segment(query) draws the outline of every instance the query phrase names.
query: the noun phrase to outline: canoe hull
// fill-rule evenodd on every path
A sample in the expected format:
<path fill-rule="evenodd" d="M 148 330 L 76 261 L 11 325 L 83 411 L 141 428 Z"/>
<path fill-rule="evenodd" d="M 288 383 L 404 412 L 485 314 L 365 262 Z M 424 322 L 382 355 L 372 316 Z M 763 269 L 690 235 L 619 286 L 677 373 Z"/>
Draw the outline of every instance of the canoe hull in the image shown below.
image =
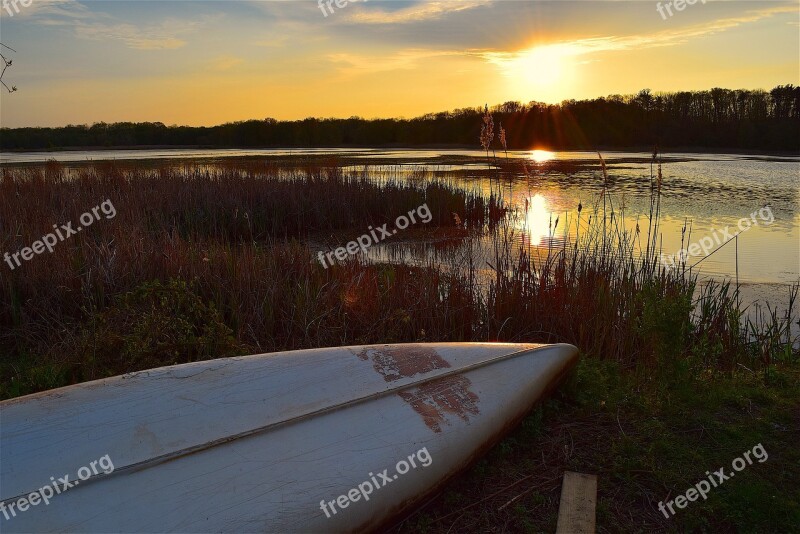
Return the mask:
<path fill-rule="evenodd" d="M 3 403 L 0 439 L 0 497 L 7 504 L 68 473 L 72 482 L 81 467 L 107 455 L 115 470 L 88 477 L 82 484 L 2 521 L 3 531 L 182 532 L 347 532 L 374 528 L 405 512 L 470 463 L 514 426 L 574 365 L 577 351 L 569 345 L 455 344 L 421 344 L 324 349 L 212 361 L 157 370 L 62 389 Z"/>

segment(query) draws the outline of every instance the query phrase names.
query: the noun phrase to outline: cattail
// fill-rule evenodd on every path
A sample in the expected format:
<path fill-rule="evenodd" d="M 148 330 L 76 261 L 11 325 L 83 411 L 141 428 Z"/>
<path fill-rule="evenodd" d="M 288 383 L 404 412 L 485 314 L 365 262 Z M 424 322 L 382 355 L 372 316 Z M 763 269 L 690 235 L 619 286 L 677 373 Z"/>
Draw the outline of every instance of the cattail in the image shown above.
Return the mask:
<path fill-rule="evenodd" d="M 657 189 L 659 193 L 660 193 L 662 182 L 662 167 L 660 162 L 658 165 Z"/>
<path fill-rule="evenodd" d="M 603 175 L 603 181 L 604 185 L 607 185 L 608 179 L 608 174 L 605 161 L 604 160 L 601 154 L 598 151 L 598 155 L 600 160 L 602 173 Z"/>
<path fill-rule="evenodd" d="M 488 151 L 494 138 L 494 126 L 493 119 L 489 113 L 488 109 L 488 105 L 485 105 L 485 113 L 483 119 L 484 124 L 482 125 L 481 130 L 480 141 L 483 148 Z"/>

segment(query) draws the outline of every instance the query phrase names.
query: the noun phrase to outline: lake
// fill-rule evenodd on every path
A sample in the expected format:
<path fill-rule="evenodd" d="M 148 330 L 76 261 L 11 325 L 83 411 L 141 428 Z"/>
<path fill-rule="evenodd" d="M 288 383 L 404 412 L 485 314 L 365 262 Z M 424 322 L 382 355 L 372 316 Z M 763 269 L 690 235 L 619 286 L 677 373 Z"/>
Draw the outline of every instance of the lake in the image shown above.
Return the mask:
<path fill-rule="evenodd" d="M 671 153 L 662 155 L 660 250 L 675 256 L 681 248 L 682 230 L 687 225 L 684 246 L 705 243 L 708 256 L 702 252 L 686 260 L 702 281 L 725 279 L 735 281 L 737 273 L 744 304 L 769 302 L 781 308 L 785 307 L 791 285 L 800 280 L 800 157 L 702 153 Z M 502 182 L 506 196 L 522 213 L 517 222 L 520 245 L 536 248 L 553 246 L 590 223 L 589 218 L 602 203 L 603 179 L 597 152 L 510 151 L 489 159 L 481 150 L 379 149 L 151 149 L 0 153 L 0 166 L 36 164 L 54 159 L 71 167 L 110 159 L 140 165 L 202 163 L 212 165 L 230 158 L 272 159 L 333 157 L 346 170 L 362 172 L 374 179 L 454 180 L 466 187 L 490 192 L 493 175 L 488 162 L 525 163 L 528 173 L 512 170 Z M 652 176 L 657 180 L 657 165 L 652 166 L 649 152 L 602 152 L 608 171 L 608 200 L 614 208 L 619 223 L 632 232 L 638 223 L 646 229 Z M 391 255 L 388 249 L 375 249 L 377 257 Z M 738 233 L 738 239 L 719 248 L 728 238 Z M 400 214 L 387 214 L 388 223 Z"/>

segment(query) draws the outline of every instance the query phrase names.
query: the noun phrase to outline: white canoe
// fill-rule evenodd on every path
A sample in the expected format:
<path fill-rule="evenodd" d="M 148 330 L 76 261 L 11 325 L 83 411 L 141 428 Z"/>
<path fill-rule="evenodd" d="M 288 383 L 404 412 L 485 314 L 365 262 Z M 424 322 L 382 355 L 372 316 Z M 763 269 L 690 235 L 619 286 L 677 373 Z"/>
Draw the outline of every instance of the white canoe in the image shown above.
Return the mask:
<path fill-rule="evenodd" d="M 577 350 L 569 345 L 442 343 L 329 348 L 215 360 L 150 370 L 40 393 L 0 403 L 0 532 L 349 532 L 375 528 L 401 516 L 494 444 L 555 386 L 577 361 Z"/>

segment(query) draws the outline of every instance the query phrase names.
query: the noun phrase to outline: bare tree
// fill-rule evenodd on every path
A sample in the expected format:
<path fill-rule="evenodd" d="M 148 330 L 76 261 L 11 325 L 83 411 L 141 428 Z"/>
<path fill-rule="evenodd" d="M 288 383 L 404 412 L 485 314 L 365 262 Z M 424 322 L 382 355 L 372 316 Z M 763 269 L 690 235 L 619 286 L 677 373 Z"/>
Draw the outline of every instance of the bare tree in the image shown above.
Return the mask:
<path fill-rule="evenodd" d="M 2 70 L 0 73 L 0 84 L 10 93 L 17 91 L 17 87 L 13 86 L 9 87 L 2 79 L 7 69 L 12 66 L 13 60 L 9 59 L 4 55 L 0 52 L 0 58 L 3 64 L 2 66 Z M 17 51 L 1 43 L 0 44 L 0 51 L 4 48 L 5 48 L 13 52 Z"/>

